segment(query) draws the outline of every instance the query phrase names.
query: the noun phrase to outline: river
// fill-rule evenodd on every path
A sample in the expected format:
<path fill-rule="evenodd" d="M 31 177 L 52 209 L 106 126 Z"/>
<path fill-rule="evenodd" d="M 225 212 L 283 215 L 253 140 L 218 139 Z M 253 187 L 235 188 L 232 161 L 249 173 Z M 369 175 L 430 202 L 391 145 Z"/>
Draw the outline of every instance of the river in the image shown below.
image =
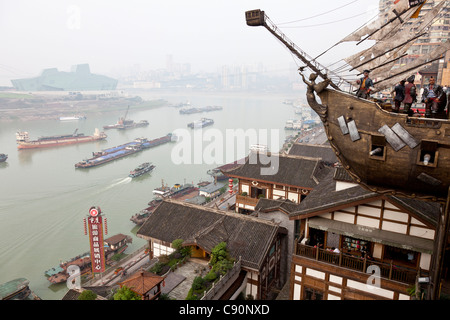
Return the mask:
<path fill-rule="evenodd" d="M 120 233 L 131 235 L 134 241 L 126 252 L 130 252 L 144 245 L 145 241 L 135 236 L 137 229 L 130 217 L 144 208 L 153 197 L 152 190 L 161 185 L 162 180 L 170 186 L 179 183 L 195 183 L 211 179 L 206 170 L 225 164 L 230 154 L 236 160 L 246 155 L 230 149 L 230 141 L 226 139 L 226 131 L 249 130 L 267 138 L 269 146 L 281 146 L 286 136 L 293 133 L 284 130 L 285 121 L 299 117 L 292 106 L 282 102 L 288 99 L 294 100 L 304 95 L 300 93 L 274 94 L 208 93 L 185 92 L 181 93 L 159 93 L 142 91 L 136 94 L 147 100 L 164 99 L 172 105 L 189 100 L 192 107 L 204 107 L 210 105 L 222 106 L 224 110 L 186 115 L 179 114 L 179 109 L 169 106 L 150 109 L 130 109 L 127 118 L 135 120 L 149 120 L 150 126 L 122 131 L 113 129 L 104 131 L 108 136 L 105 141 L 42 149 L 18 150 L 15 141 L 16 130 L 28 131 L 32 140 L 41 136 L 73 133 L 78 127 L 78 132 L 90 136 L 96 129 L 116 122 L 126 111 L 115 111 L 96 116 L 89 116 L 84 120 L 63 122 L 52 120 L 0 122 L 0 153 L 8 154 L 8 161 L 0 164 L 0 284 L 23 276 L 30 281 L 30 288 L 43 300 L 60 300 L 68 290 L 65 284 L 51 285 L 43 273 L 62 262 L 89 250 L 89 239 L 84 233 L 83 219 L 91 206 L 100 206 L 108 224 L 108 233 L 105 238 Z M 200 150 L 193 146 L 191 156 L 182 158 L 180 151 L 180 142 L 164 144 L 106 164 L 88 169 L 75 169 L 74 164 L 91 156 L 92 152 L 129 142 L 139 137 L 154 139 L 175 131 L 182 133 L 193 141 L 203 143 Z M 152 162 L 156 167 L 152 173 L 133 179 L 128 177 L 128 172 L 143 162 Z M 214 120 L 214 125 L 199 130 L 195 139 L 194 131 L 187 128 L 187 123 L 206 117 Z M 206 152 L 204 157 L 194 157 L 199 152 L 205 151 L 208 145 L 217 148 L 214 153 Z M 219 139 L 222 132 L 222 141 L 212 142 L 208 141 L 209 134 Z M 177 153 L 172 151 L 178 146 Z M 219 147 L 223 149 L 222 157 Z"/>

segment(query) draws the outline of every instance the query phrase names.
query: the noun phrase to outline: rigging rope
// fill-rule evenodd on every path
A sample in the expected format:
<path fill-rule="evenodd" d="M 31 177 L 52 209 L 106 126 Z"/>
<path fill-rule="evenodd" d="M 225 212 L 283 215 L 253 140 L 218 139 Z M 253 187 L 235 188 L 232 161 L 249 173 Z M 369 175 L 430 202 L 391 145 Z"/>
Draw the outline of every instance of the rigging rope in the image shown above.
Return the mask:
<path fill-rule="evenodd" d="M 343 21 L 351 19 L 359 16 L 367 14 L 365 13 L 367 12 L 363 12 L 356 15 L 342 19 L 337 20 L 325 23 L 317 24 L 313 25 L 299 26 L 292 26 L 282 27 L 285 28 L 302 28 L 313 27 L 325 25 L 332 24 L 334 23 Z"/>
<path fill-rule="evenodd" d="M 339 7 L 323 13 L 306 18 L 301 19 L 288 22 L 278 23 L 276 24 L 279 25 L 288 24 L 302 21 L 311 19 L 319 16 L 324 15 L 331 12 L 338 10 L 351 4 L 360 0 L 355 0 L 351 2 Z"/>

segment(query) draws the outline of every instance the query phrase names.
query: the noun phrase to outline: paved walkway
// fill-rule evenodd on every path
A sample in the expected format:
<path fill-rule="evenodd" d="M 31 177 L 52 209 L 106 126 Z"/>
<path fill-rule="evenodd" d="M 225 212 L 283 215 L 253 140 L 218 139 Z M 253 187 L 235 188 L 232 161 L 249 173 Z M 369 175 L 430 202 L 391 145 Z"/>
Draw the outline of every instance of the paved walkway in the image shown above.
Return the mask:
<path fill-rule="evenodd" d="M 209 272 L 208 263 L 206 260 L 198 259 L 194 258 L 190 258 L 184 265 L 182 265 L 168 275 L 169 280 L 174 282 L 170 284 L 173 288 L 168 294 L 171 299 L 181 300 L 185 300 L 190 289 L 192 285 L 194 278 L 198 276 L 204 276 Z"/>

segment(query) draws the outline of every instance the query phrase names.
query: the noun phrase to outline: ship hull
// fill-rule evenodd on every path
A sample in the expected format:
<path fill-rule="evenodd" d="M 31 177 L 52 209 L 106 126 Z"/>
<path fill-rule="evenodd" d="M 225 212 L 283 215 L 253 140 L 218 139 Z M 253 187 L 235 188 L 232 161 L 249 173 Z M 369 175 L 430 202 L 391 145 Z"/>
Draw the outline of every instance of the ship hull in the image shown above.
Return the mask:
<path fill-rule="evenodd" d="M 124 144 L 118 147 L 110 148 L 111 151 L 104 152 L 100 155 L 96 155 L 88 160 L 79 162 L 74 166 L 77 168 L 88 168 L 97 166 L 116 160 L 135 153 L 139 152 L 145 149 L 151 148 L 162 144 L 167 143 L 172 141 L 172 135 L 168 135 L 163 137 L 141 143 L 131 142 L 133 143 Z M 139 146 L 139 148 L 131 148 L 134 147 Z"/>
<path fill-rule="evenodd" d="M 93 136 L 86 136 L 88 137 L 67 138 L 52 140 L 46 140 L 38 141 L 40 140 L 26 142 L 18 141 L 18 149 L 23 149 L 44 148 L 60 146 L 75 144 L 90 142 L 102 140 L 106 139 L 106 136 L 95 137 Z"/>
<path fill-rule="evenodd" d="M 319 110 L 315 104 L 309 104 L 320 115 L 330 143 L 341 163 L 355 181 L 370 190 L 377 192 L 435 201 L 446 201 L 450 180 L 450 124 L 448 120 L 409 117 L 405 114 L 392 113 L 382 109 L 379 104 L 343 92 L 330 89 L 324 89 L 319 94 L 322 106 L 327 108 L 325 113 L 323 109 Z M 431 154 L 431 160 L 425 165 L 424 154 Z M 374 155 L 369 153 L 379 147 L 382 151 Z"/>

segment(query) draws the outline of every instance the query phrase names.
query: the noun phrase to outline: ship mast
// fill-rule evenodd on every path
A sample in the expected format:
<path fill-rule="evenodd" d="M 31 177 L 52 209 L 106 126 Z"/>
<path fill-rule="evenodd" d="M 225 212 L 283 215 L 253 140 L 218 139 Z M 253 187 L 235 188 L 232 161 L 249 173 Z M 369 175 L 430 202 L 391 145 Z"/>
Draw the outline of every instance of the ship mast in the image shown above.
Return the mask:
<path fill-rule="evenodd" d="M 302 50 L 283 33 L 279 29 L 265 14 L 264 11 L 258 10 L 253 10 L 245 12 L 247 25 L 252 26 L 263 26 L 281 42 L 295 55 L 304 63 L 314 72 L 318 75 L 324 79 L 329 79 L 329 74 L 339 79 L 338 84 L 333 83 L 335 82 L 330 82 L 330 85 L 335 89 L 341 91 L 339 85 L 345 82 L 351 85 L 351 83 L 343 78 L 339 75 L 333 72 L 322 65 L 315 60 Z"/>

